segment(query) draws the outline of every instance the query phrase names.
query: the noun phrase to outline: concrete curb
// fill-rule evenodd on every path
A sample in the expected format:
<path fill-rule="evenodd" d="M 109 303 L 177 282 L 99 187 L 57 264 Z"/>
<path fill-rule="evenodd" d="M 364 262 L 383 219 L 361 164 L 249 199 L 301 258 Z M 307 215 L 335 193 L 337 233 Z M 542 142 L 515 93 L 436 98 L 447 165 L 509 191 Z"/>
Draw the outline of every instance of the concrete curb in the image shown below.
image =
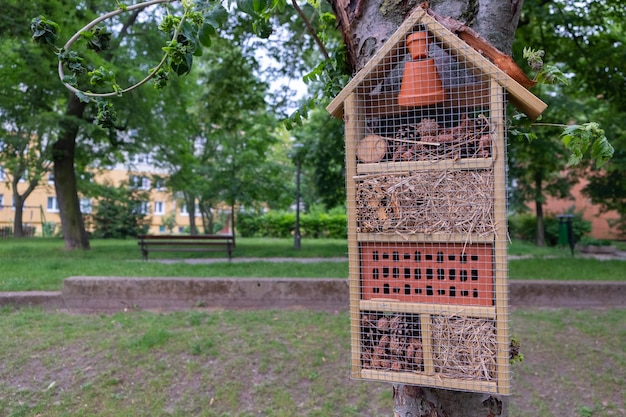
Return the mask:
<path fill-rule="evenodd" d="M 211 278 L 159 278 L 99 277 L 70 277 L 64 281 L 63 288 L 61 292 L 42 292 L 0 293 L 0 304 L 18 307 L 38 306 L 47 309 L 57 309 L 88 313 L 121 311 L 131 309 L 169 311 L 199 308 L 234 309 L 288 309 L 347 310 L 349 305 L 349 292 L 347 279 Z M 510 285 L 510 307 L 588 308 L 609 307 L 626 308 L 626 282 L 560 281 L 512 281 Z"/>

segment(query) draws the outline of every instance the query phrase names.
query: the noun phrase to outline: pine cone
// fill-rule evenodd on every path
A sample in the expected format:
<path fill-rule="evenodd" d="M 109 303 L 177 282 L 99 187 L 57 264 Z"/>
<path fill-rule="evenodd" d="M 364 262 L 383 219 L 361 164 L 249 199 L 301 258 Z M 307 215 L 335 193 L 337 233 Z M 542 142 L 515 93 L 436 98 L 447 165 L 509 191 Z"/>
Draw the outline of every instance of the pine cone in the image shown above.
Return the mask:
<path fill-rule="evenodd" d="M 388 335 L 385 335 L 379 340 L 378 347 L 383 349 L 387 347 L 389 345 L 390 341 L 390 339 Z"/>
<path fill-rule="evenodd" d="M 396 336 L 393 336 L 390 341 L 389 345 L 389 349 L 392 354 L 397 355 L 402 355 L 404 352 L 404 340 Z"/>
<path fill-rule="evenodd" d="M 435 119 L 430 119 L 426 118 L 428 119 L 424 119 L 417 124 L 416 129 L 420 136 L 432 136 L 436 135 L 440 128 Z"/>
<path fill-rule="evenodd" d="M 389 319 L 386 318 L 386 317 L 382 317 L 378 320 L 377 324 L 377 328 L 379 331 L 384 332 L 388 330 L 389 328 Z"/>

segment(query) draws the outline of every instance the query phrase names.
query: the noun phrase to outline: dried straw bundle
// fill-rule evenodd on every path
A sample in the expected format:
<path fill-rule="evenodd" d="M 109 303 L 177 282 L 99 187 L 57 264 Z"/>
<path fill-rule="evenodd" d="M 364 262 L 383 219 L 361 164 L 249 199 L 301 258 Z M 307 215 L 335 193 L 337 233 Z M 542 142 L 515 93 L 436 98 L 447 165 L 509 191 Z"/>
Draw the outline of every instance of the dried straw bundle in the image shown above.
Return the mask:
<path fill-rule="evenodd" d="M 475 318 L 434 316 L 432 320 L 433 354 L 433 359 L 435 370 L 439 374 L 454 378 L 489 381 L 495 379 L 497 344 L 495 323 L 490 320 Z"/>
<path fill-rule="evenodd" d="M 397 175 L 389 174 L 359 176 L 356 195 L 357 205 L 358 232 L 367 233 L 392 233 L 402 235 L 420 233 L 455 233 L 466 234 L 475 233 L 480 236 L 495 235 L 497 229 L 494 219 L 493 203 L 494 199 L 494 187 L 493 170 L 468 170 L 420 171 Z"/>

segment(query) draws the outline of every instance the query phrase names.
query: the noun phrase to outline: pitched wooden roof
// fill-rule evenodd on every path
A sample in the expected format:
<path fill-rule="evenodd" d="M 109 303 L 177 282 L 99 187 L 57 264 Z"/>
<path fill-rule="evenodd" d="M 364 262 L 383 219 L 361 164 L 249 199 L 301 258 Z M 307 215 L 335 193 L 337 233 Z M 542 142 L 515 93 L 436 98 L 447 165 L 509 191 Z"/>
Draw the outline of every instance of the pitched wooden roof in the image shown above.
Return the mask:
<path fill-rule="evenodd" d="M 398 29 L 370 60 L 351 80 L 326 108 L 329 113 L 335 117 L 343 118 L 343 104 L 347 97 L 354 92 L 358 86 L 371 80 L 373 74 L 379 74 L 388 71 L 393 63 L 393 57 L 398 55 L 398 49 L 404 47 L 404 41 L 406 34 L 412 31 L 416 25 L 423 24 L 443 46 L 451 52 L 464 58 L 465 63 L 487 74 L 493 74 L 496 81 L 508 91 L 508 98 L 514 106 L 534 120 L 544 111 L 547 105 L 528 90 L 504 72 L 432 17 L 421 7 L 417 7 Z"/>

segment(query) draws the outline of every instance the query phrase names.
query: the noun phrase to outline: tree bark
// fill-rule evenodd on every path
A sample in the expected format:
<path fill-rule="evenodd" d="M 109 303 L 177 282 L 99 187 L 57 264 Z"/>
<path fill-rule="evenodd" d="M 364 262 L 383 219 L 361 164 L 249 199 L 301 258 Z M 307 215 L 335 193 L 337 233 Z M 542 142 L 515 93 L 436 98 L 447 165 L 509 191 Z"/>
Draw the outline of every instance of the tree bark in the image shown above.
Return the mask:
<path fill-rule="evenodd" d="M 52 146 L 53 169 L 55 181 L 55 188 L 61 221 L 61 227 L 66 249 L 70 250 L 79 249 L 91 249 L 80 209 L 76 175 L 74 166 L 76 143 L 79 127 L 78 122 L 83 116 L 86 104 L 80 101 L 74 93 L 69 93 L 68 102 L 65 117 L 60 124 L 61 128 L 58 139 Z"/>
<path fill-rule="evenodd" d="M 535 176 L 535 206 L 537 223 L 536 236 L 536 242 L 537 246 L 542 247 L 545 245 L 545 230 L 544 226 L 543 205 L 543 177 L 542 173 L 538 172 Z"/>
<path fill-rule="evenodd" d="M 18 193 L 14 192 L 13 195 L 14 210 L 13 231 L 13 236 L 16 238 L 20 238 L 24 237 L 23 228 L 23 214 L 24 200 Z"/>
<path fill-rule="evenodd" d="M 364 67 L 401 24 L 407 16 L 420 3 L 413 0 L 330 0 L 346 47 L 347 61 L 353 74 Z M 508 416 L 507 401 L 487 395 L 467 392 L 458 392 L 397 384 L 393 386 L 394 408 L 394 417 L 483 417 Z M 502 52 L 510 53 L 522 6 L 522 0 L 432 0 L 428 6 L 437 14 L 458 20 L 475 31 L 492 45 Z"/>
<path fill-rule="evenodd" d="M 421 3 L 412 0 L 330 0 L 335 13 L 346 48 L 347 59 L 353 72 L 359 71 L 375 54 L 385 42 L 397 29 L 410 12 Z M 438 14 L 458 20 L 474 30 L 503 53 L 510 53 L 522 6 L 522 0 L 440 0 L 436 0 L 429 3 L 430 8 Z"/>
<path fill-rule="evenodd" d="M 189 226 L 190 230 L 189 231 L 190 235 L 197 235 L 198 233 L 195 220 L 196 220 L 195 215 L 196 211 L 195 194 L 187 192 L 183 192 L 184 198 L 188 213 L 189 222 Z"/>
<path fill-rule="evenodd" d="M 36 187 L 38 182 L 30 182 L 26 190 L 21 195 L 18 191 L 19 178 L 14 177 L 12 182 L 13 196 L 14 213 L 13 230 L 13 236 L 17 238 L 24 237 L 23 220 L 23 213 L 24 207 L 26 200 Z"/>

